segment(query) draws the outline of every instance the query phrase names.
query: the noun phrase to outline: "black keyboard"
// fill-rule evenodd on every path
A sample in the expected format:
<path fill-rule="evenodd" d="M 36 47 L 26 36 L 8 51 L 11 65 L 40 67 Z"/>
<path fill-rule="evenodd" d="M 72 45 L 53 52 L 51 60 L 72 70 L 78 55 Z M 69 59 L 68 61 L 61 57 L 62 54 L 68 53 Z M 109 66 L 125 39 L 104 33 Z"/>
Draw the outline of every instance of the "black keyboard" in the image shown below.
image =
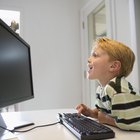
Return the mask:
<path fill-rule="evenodd" d="M 70 130 L 78 139 L 83 140 L 96 140 L 105 139 L 114 138 L 115 136 L 115 132 L 114 134 L 113 130 L 106 126 L 96 121 L 86 117 L 82 115 L 78 115 L 77 113 L 61 113 L 63 114 L 59 114 L 60 123 L 62 124 Z"/>

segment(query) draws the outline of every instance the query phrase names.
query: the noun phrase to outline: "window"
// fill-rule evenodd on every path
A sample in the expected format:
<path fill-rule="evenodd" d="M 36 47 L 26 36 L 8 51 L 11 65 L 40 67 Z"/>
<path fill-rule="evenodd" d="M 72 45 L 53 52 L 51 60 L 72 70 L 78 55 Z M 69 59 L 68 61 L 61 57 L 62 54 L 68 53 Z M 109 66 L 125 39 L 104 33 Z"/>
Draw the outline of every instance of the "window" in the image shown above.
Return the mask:
<path fill-rule="evenodd" d="M 20 12 L 18 11 L 4 10 L 0 10 L 0 17 L 7 25 L 11 26 L 11 23 L 15 22 L 18 23 L 18 27 L 20 27 L 19 24 L 20 26 Z M 19 28 L 15 31 L 19 34 L 20 34 L 20 28 Z"/>

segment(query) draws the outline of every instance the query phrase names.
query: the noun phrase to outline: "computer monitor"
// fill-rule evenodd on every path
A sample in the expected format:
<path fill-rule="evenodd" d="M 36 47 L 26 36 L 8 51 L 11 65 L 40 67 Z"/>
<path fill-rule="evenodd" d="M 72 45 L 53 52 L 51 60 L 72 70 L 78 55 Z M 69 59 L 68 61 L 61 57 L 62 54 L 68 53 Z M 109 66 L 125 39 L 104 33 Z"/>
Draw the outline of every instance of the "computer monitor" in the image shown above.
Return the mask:
<path fill-rule="evenodd" d="M 5 23 L 0 19 L 0 109 L 4 107 L 18 103 L 29 99 L 34 98 L 33 86 L 32 75 L 31 62 L 30 49 L 30 45 L 26 42 L 17 34 Z M 0 126 L 4 125 L 4 122 L 2 122 L 3 119 L 0 113 Z"/>

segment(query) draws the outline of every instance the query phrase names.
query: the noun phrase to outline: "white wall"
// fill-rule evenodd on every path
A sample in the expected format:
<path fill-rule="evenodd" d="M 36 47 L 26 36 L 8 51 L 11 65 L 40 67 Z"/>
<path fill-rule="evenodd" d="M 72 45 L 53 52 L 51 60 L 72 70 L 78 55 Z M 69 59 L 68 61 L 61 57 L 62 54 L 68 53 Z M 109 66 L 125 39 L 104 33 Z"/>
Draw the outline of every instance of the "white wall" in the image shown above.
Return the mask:
<path fill-rule="evenodd" d="M 93 0 L 81 0 L 81 8 L 85 6 L 85 5 L 91 1 Z"/>
<path fill-rule="evenodd" d="M 20 104 L 20 109 L 23 110 L 50 109 L 48 108 L 68 108 L 75 107 L 78 103 L 82 101 L 81 93 L 82 88 L 81 79 L 81 60 L 80 37 L 80 12 L 81 0 L 41 0 L 37 1 L 33 0 L 11 0 L 13 1 L 5 0 L 0 0 L 0 9 L 19 10 L 21 11 L 21 35 L 31 46 L 32 67 L 33 77 L 34 90 L 35 98 Z"/>
<path fill-rule="evenodd" d="M 133 24 L 131 24 L 136 22 L 131 20 L 135 20 L 135 18 L 131 16 L 133 16 L 133 10 L 135 9 L 131 9 L 132 7 L 131 5 L 133 0 L 113 0 L 115 1 L 116 8 L 115 6 L 116 16 L 116 39 L 124 43 L 130 47 L 133 51 L 135 53 L 136 59 L 132 73 L 128 76 L 128 79 L 133 85 L 136 89 L 139 89 L 138 66 L 138 58 L 137 49 L 138 49 L 136 45 L 138 42 L 133 43 L 135 41 L 138 36 L 139 31 L 137 27 L 136 31 L 137 29 L 137 36 L 136 38 L 136 34 L 134 37 L 135 31 L 133 29 L 135 28 Z M 139 21 L 139 18 L 137 14 L 136 21 Z M 137 5 L 138 9 L 140 5 L 139 6 L 139 2 Z M 129 2 L 131 1 L 131 3 Z"/>
<path fill-rule="evenodd" d="M 116 39 L 124 43 L 130 47 L 133 51 L 135 53 L 136 59 L 132 73 L 126 78 L 133 84 L 133 86 L 137 89 L 139 89 L 139 84 L 140 80 L 138 74 L 139 68 L 138 63 L 139 59 L 138 51 L 139 49 L 138 44 L 140 43 L 135 41 L 138 40 L 136 41 L 140 40 L 138 39 L 140 31 L 139 28 L 139 14 L 138 14 L 140 10 L 138 12 L 135 19 L 134 15 L 135 17 L 135 10 L 132 4 L 133 4 L 133 1 L 137 1 L 136 5 L 138 10 L 140 6 L 139 3 L 140 3 L 139 0 L 115 0 L 113 1 L 115 4 L 115 10 L 114 8 L 115 14 L 115 21 L 116 21 L 115 25 L 116 35 L 115 34 Z M 137 25 L 136 29 L 135 28 L 135 22 L 137 22 Z M 135 31 L 136 30 L 137 34 Z"/>
<path fill-rule="evenodd" d="M 140 54 L 139 56 L 140 49 L 139 44 L 140 46 L 140 38 L 139 40 L 140 32 L 140 27 L 139 29 L 140 21 L 140 1 L 138 0 L 134 0 L 135 15 L 135 18 L 136 22 L 135 20 L 136 28 L 136 37 L 137 51 L 137 58 L 138 64 L 137 62 L 138 66 L 138 81 L 139 79 L 138 83 L 139 81 L 138 85 L 138 89 L 140 89 L 140 70 L 139 72 L 140 68 Z"/>
<path fill-rule="evenodd" d="M 115 28 L 115 39 L 116 39 L 121 42 L 122 42 L 130 47 L 131 47 L 131 35 L 130 30 L 131 32 L 130 26 L 130 22 L 129 7 L 129 1 L 127 0 L 114 0 L 113 3 L 114 1 L 114 6 L 112 10 L 114 11 L 114 15 L 115 15 L 114 19 L 115 25 L 114 30 Z M 129 75 L 128 79 L 131 80 L 131 78 Z"/>
<path fill-rule="evenodd" d="M 131 41 L 130 36 L 131 38 L 130 33 L 130 25 L 129 10 L 129 1 L 127 0 L 115 0 L 115 4 L 116 18 L 115 16 L 116 20 L 116 40 L 117 38 L 120 42 L 121 41 L 130 46 L 131 43 L 129 42 L 131 42 L 130 39 Z"/>

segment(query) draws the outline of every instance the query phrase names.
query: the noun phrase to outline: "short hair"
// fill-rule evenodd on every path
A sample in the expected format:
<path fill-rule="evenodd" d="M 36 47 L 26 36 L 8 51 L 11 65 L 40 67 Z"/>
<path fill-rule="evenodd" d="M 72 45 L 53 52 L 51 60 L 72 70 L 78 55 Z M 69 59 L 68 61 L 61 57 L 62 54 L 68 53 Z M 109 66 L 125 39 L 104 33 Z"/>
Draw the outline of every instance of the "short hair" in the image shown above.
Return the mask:
<path fill-rule="evenodd" d="M 110 60 L 116 60 L 120 61 L 121 65 L 121 68 L 118 76 L 122 76 L 126 77 L 130 74 L 133 69 L 133 67 L 135 60 L 135 56 L 133 52 L 129 47 L 122 43 L 118 41 L 105 37 L 102 37 L 98 38 L 95 42 L 95 43 L 97 46 L 98 47 L 105 51 L 106 51 L 110 58 Z"/>

